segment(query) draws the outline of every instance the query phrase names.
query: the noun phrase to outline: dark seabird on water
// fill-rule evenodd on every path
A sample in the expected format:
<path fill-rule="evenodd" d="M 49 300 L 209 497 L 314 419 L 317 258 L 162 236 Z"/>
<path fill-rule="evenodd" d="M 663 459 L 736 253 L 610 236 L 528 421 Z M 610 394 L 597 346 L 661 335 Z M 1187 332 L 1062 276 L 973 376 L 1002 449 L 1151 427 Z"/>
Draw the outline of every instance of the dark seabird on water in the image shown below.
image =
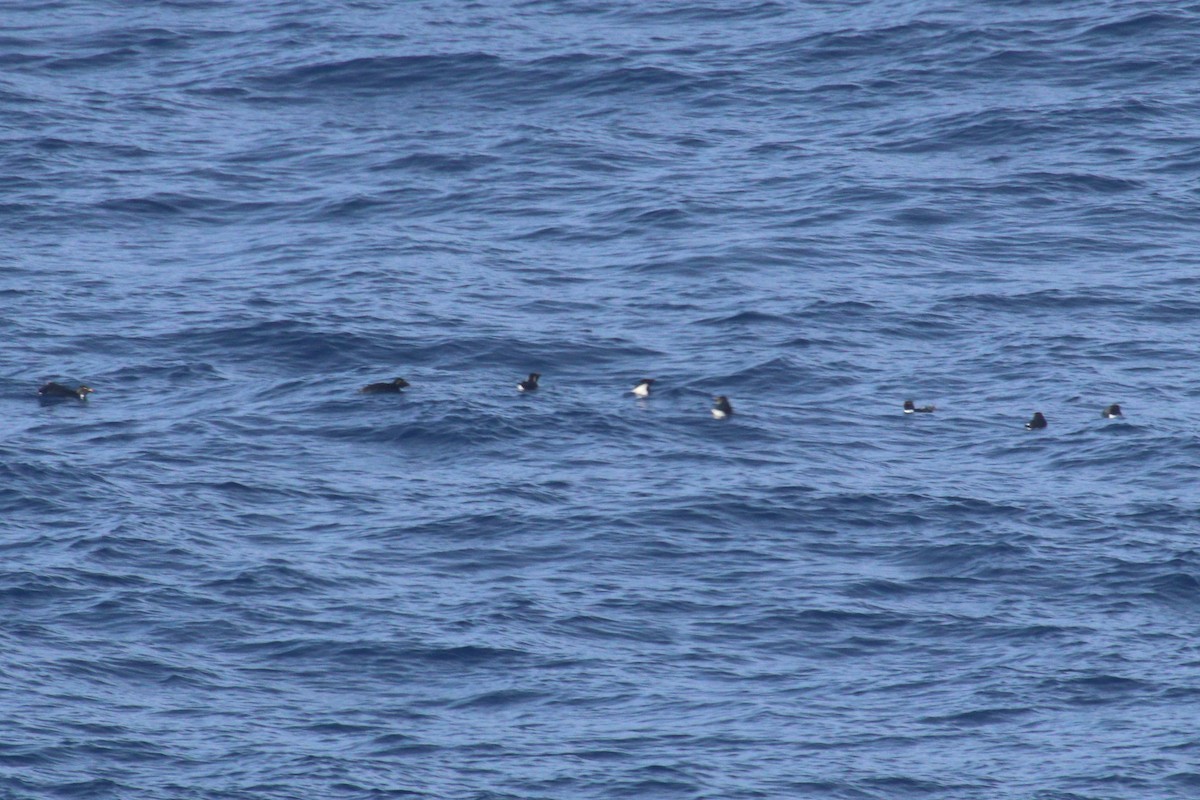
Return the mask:
<path fill-rule="evenodd" d="M 80 400 L 86 400 L 88 394 L 92 393 L 94 390 L 85 385 L 81 385 L 73 389 L 64 385 L 54 382 L 48 382 L 38 389 L 38 394 L 39 398 L 50 400 L 55 399 L 63 399 L 70 398 Z"/>
<path fill-rule="evenodd" d="M 643 379 L 630 391 L 638 397 L 646 397 L 650 394 L 651 386 L 655 381 L 655 379 Z"/>
<path fill-rule="evenodd" d="M 540 373 L 531 373 L 528 378 L 517 385 L 518 391 L 533 391 L 538 389 L 538 382 L 540 377 Z"/>
<path fill-rule="evenodd" d="M 1124 416 L 1119 405 L 1114 403 L 1105 408 L 1102 412 L 1102 416 L 1107 419 L 1112 419 Z"/>
<path fill-rule="evenodd" d="M 711 410 L 713 417 L 717 419 L 723 419 L 733 415 L 733 410 L 731 404 L 726 396 L 718 396 L 714 398 L 714 404 Z"/>
<path fill-rule="evenodd" d="M 358 390 L 362 393 L 399 393 L 403 389 L 411 385 L 402 378 L 396 378 L 389 382 L 382 382 L 370 384 Z"/>
<path fill-rule="evenodd" d="M 932 405 L 928 405 L 920 407 L 916 407 L 913 400 L 905 400 L 903 409 L 905 414 L 918 413 L 930 413 L 936 410 L 936 407 Z"/>
<path fill-rule="evenodd" d="M 1025 429 L 1030 430 L 1043 429 L 1047 427 L 1047 421 L 1041 412 L 1035 412 L 1031 420 L 1025 424 Z"/>

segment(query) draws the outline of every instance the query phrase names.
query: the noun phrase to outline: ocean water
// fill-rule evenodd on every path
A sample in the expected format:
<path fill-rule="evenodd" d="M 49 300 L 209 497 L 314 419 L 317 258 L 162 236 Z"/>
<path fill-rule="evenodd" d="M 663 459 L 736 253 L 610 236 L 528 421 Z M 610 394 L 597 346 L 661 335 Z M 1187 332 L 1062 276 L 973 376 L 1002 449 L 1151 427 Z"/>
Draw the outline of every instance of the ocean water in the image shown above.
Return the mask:
<path fill-rule="evenodd" d="M 28 2 L 0 8 L 0 798 L 459 798 L 477 800 L 660 798 L 1159 800 L 1200 796 L 1200 375 L 1195 367 L 1200 317 L 1200 4 L 1183 2 L 754 2 L 750 0 L 493 0 L 486 2 Z M 89 401 L 40 404 L 35 390 L 48 379 L 93 386 Z M 402 396 L 358 395 L 361 385 L 401 375 L 413 384 Z M 708 414 L 713 394 L 728 394 L 737 413 L 720 422 Z M 518 394 L 514 384 L 532 370 L 544 375 L 538 393 Z M 905 398 L 939 406 L 935 414 L 902 415 Z M 628 393 L 641 377 L 658 379 L 647 400 Z M 1049 418 L 1046 431 L 1023 430 L 1034 410 Z"/>

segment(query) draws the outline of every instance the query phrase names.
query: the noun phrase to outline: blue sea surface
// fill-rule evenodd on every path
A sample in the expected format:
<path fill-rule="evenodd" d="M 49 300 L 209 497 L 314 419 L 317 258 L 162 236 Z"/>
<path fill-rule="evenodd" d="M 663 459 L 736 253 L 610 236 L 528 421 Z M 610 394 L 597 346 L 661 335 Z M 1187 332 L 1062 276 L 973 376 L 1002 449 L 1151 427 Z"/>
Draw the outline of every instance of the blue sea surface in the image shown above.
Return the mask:
<path fill-rule="evenodd" d="M 1095 1 L 487 0 L 483 2 L 29 1 L 0 8 L 0 800 L 56 798 L 559 800 L 812 798 L 818 800 L 1190 800 L 1200 795 L 1200 620 L 1200 2 Z M 94 387 L 89 401 L 39 402 L 36 389 L 48 380 Z M 360 395 L 360 386 L 401 376 L 412 384 L 402 395 Z M 736 413 L 725 421 L 709 415 L 713 395 L 728 395 Z M 515 383 L 536 370 L 542 388 L 521 394 Z M 657 379 L 648 399 L 629 393 L 639 378 Z M 1050 420 L 1043 432 L 1023 429 L 1035 410 Z M 905 398 L 937 411 L 903 415 Z"/>

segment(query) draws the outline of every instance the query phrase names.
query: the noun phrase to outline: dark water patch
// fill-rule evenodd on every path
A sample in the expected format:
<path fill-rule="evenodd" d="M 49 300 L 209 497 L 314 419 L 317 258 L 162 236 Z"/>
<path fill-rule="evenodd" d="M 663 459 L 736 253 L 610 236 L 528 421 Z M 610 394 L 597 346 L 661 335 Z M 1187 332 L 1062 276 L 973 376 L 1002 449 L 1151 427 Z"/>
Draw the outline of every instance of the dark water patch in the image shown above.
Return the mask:
<path fill-rule="evenodd" d="M 298 66 L 281 72 L 260 74 L 253 79 L 253 83 L 266 90 L 331 90 L 365 91 L 388 89 L 401 89 L 424 83 L 457 83 L 486 78 L 498 71 L 501 63 L 500 58 L 484 53 L 458 53 L 460 54 L 364 57 Z"/>
<path fill-rule="evenodd" d="M 943 725 L 956 728 L 968 728 L 995 725 L 1007 725 L 1037 713 L 1035 709 L 1029 708 L 992 708 L 968 711 L 947 715 L 922 717 L 919 721 L 926 724 L 935 725 Z"/>
<path fill-rule="evenodd" d="M 465 667 L 499 664 L 514 665 L 525 660 L 529 654 L 520 650 L 472 645 L 463 645 L 443 648 L 432 648 L 416 651 L 416 654 L 425 659 L 440 664 Z"/>
<path fill-rule="evenodd" d="M 162 346 L 172 351 L 191 354 L 199 360 L 207 360 L 219 353 L 224 361 L 236 354 L 242 361 L 262 366 L 289 369 L 304 374 L 315 368 L 327 369 L 348 364 L 365 365 L 394 362 L 396 354 L 393 342 L 363 333 L 340 330 L 326 330 L 311 324 L 292 320 L 280 319 L 227 325 L 219 327 L 185 329 L 179 332 L 156 337 Z"/>
<path fill-rule="evenodd" d="M 556 621 L 553 628 L 582 640 L 601 642 L 607 641 L 665 645 L 672 643 L 675 639 L 671 632 L 663 626 L 648 622 L 617 619 L 595 615 L 578 615 Z"/>
<path fill-rule="evenodd" d="M 661 272 L 685 277 L 703 276 L 713 272 L 719 273 L 725 266 L 725 262 L 721 257 L 705 254 L 684 256 L 652 257 L 645 260 L 630 264 L 631 271 L 638 273 L 647 273 L 651 274 Z"/>
<path fill-rule="evenodd" d="M 645 359 L 658 355 L 654 350 L 625 340 L 608 338 L 577 339 L 552 335 L 533 340 L 516 338 L 484 337 L 474 340 L 461 337 L 448 338 L 429 345 L 430 350 L 435 350 L 441 367 L 447 369 L 493 367 L 498 364 L 511 364 L 511 380 L 504 382 L 513 388 L 532 371 L 540 371 L 543 376 L 539 396 L 544 396 L 546 388 L 553 391 L 559 378 L 555 370 L 577 374 L 580 369 L 610 369 L 612 365 L 626 363 L 631 359 Z"/>
<path fill-rule="evenodd" d="M 290 207 L 262 202 L 244 202 L 216 197 L 167 193 L 162 193 L 151 196 L 143 197 L 114 198 L 101 201 L 94 205 L 94 209 L 104 213 L 104 218 L 110 222 L 116 217 L 133 222 L 155 217 L 171 218 L 175 217 L 186 218 L 193 221 L 211 223 L 233 223 L 251 213 L 262 215 L 266 212 L 276 208 L 284 210 Z"/>
<path fill-rule="evenodd" d="M 1036 624 L 1022 625 L 999 625 L 993 624 L 979 629 L 970 637 L 981 641 L 996 640 L 1008 642 L 1054 642 L 1061 646 L 1078 643 L 1094 632 L 1089 629 L 1078 626 L 1070 628 L 1053 625 L 1040 625 Z"/>
<path fill-rule="evenodd" d="M 574 72 L 558 76 L 557 87 L 562 92 L 577 93 L 587 96 L 610 98 L 615 95 L 644 95 L 666 97 L 702 92 L 709 93 L 726 87 L 727 81 L 724 76 L 703 78 L 674 70 L 648 66 L 613 66 L 596 69 L 583 77 Z"/>
<path fill-rule="evenodd" d="M 547 693 L 534 691 L 509 689 L 487 692 L 451 703 L 449 707 L 459 709 L 504 709 L 516 706 L 523 706 L 531 704 L 539 704 L 550 698 Z"/>
<path fill-rule="evenodd" d="M 144 48 L 158 50 L 169 50 L 180 49 L 188 46 L 192 38 L 189 34 L 163 28 L 153 27 L 135 28 L 111 28 L 90 34 L 87 41 L 90 46 L 98 46 L 114 48 Z"/>
<path fill-rule="evenodd" d="M 535 299 L 521 306 L 521 310 L 533 314 L 562 314 L 600 312 L 603 308 L 602 304 L 591 301 L 587 301 L 552 299 Z"/>
<path fill-rule="evenodd" d="M 98 158 L 139 159 L 157 155 L 154 151 L 132 144 L 112 142 L 95 141 L 84 139 L 67 139 L 55 137 L 42 137 L 30 142 L 31 146 L 40 151 L 56 153 L 80 154 Z"/>
<path fill-rule="evenodd" d="M 526 436 L 526 427 L 520 424 L 509 415 L 492 410 L 472 412 L 468 409 L 431 413 L 399 409 L 404 417 L 400 420 L 378 419 L 355 426 L 325 426 L 317 434 L 321 436 L 358 442 L 399 447 L 405 455 L 416 454 L 423 459 L 444 454 L 471 451 L 491 444 L 511 442 L 519 449 Z"/>
<path fill-rule="evenodd" d="M 876 579 L 856 582 L 847 586 L 844 591 L 847 597 L 859 599 L 880 599 L 913 597 L 925 594 L 947 592 L 953 590 L 961 592 L 964 588 L 964 581 L 954 579 L 928 578 L 916 580 L 897 581 Z"/>
<path fill-rule="evenodd" d="M 1144 188 L 1144 182 L 1138 180 L 1083 173 L 1056 173 L 1038 172 L 1020 174 L 1015 177 L 1021 182 L 1031 186 L 1036 186 L 1039 191 L 1048 192 L 1060 197 L 1076 192 L 1091 194 L 1116 194 Z"/>
<path fill-rule="evenodd" d="M 119 385 L 123 388 L 141 383 L 165 382 L 173 386 L 199 384 L 206 384 L 227 379 L 219 368 L 212 363 L 201 361 L 191 362 L 160 361 L 156 363 L 143 363 L 136 366 L 124 366 L 107 376 L 106 381 L 114 385 Z"/>
<path fill-rule="evenodd" d="M 733 6 L 729 6 L 716 3 L 675 6 L 669 4 L 662 8 L 634 5 L 621 10 L 621 16 L 632 21 L 643 21 L 681 23 L 724 23 L 741 19 L 756 20 L 772 19 L 787 15 L 791 12 L 785 4 L 774 2 L 759 2 Z"/>
<path fill-rule="evenodd" d="M 199 671 L 182 668 L 178 665 L 146 657 L 140 658 L 127 657 L 111 658 L 101 657 L 88 660 L 69 658 L 59 660 L 57 666 L 70 673 L 72 679 L 89 681 L 104 686 L 117 686 L 132 682 L 140 682 L 147 685 L 171 683 L 182 674 L 189 674 L 197 679 L 197 685 L 210 685 Z"/>
<path fill-rule="evenodd" d="M 1182 322 L 1186 320 L 1195 319 L 1195 315 L 1200 308 L 1200 302 L 1173 299 L 1171 300 L 1159 301 L 1139 304 L 1137 308 L 1130 316 L 1136 319 L 1143 319 L 1156 322 L 1173 323 Z"/>
<path fill-rule="evenodd" d="M 137 791 L 138 787 L 129 784 L 106 778 L 99 778 L 86 780 L 52 784 L 48 785 L 44 783 L 39 788 L 43 791 L 50 791 L 55 797 L 81 798 L 88 800 L 92 798 L 105 798 L 118 797 L 125 793 Z"/>
<path fill-rule="evenodd" d="M 1167 775 L 1165 779 L 1172 784 L 1175 785 L 1186 787 L 1190 790 L 1194 790 L 1200 787 L 1200 772 L 1194 772 L 1184 771 Z"/>
<path fill-rule="evenodd" d="M 412 171 L 425 171 L 443 174 L 460 174 L 472 172 L 495 163 L 497 157 L 479 154 L 469 155 L 450 155 L 438 153 L 416 153 L 396 158 L 375 168 L 384 170 L 389 169 Z"/>
<path fill-rule="evenodd" d="M 373 738 L 371 754 L 376 758 L 407 757 L 426 757 L 442 750 L 442 746 L 422 742 L 417 738 L 408 734 L 388 733 Z"/>
<path fill-rule="evenodd" d="M 1149 11 L 1132 15 L 1123 19 L 1106 22 L 1089 27 L 1078 36 L 1085 40 L 1097 40 L 1106 46 L 1109 40 L 1114 40 L 1123 45 L 1138 37 L 1153 36 L 1165 32 L 1170 34 L 1190 27 L 1188 17 L 1177 14 L 1155 11 Z"/>
<path fill-rule="evenodd" d="M 1145 596 L 1153 600 L 1182 605 L 1187 608 L 1195 609 L 1200 607 L 1200 570 L 1194 569 L 1190 572 L 1161 575 L 1152 578 L 1144 587 L 1143 592 Z"/>
<path fill-rule="evenodd" d="M 938 313 L 951 313 L 965 306 L 994 312 L 1025 313 L 1031 310 L 1072 311 L 1083 309 L 1107 309 L 1129 307 L 1129 301 L 1103 290 L 1085 289 L 1071 292 L 1055 289 L 1048 289 L 1031 292 L 1019 292 L 1011 294 L 998 294 L 988 293 L 958 296 L 935 303 L 931 309 Z"/>
<path fill-rule="evenodd" d="M 1005 542 L 983 544 L 957 544 L 919 547 L 899 553 L 898 561 L 924 572 L 939 575 L 973 576 L 995 578 L 1018 569 L 1032 554 L 1027 547 Z"/>
<path fill-rule="evenodd" d="M 889 322 L 882 325 L 879 330 L 881 335 L 920 341 L 944 341 L 962 332 L 966 324 L 959 315 L 942 312 L 924 312 L 911 309 L 903 313 L 889 315 Z"/>
<path fill-rule="evenodd" d="M 336 220 L 349 217 L 358 217 L 368 214 L 379 214 L 394 208 L 395 202 L 389 198 L 355 195 L 324 202 L 312 211 L 308 218 L 315 221 L 326 220 Z"/>
<path fill-rule="evenodd" d="M 690 781 L 676 780 L 650 779 L 649 780 L 619 781 L 609 789 L 614 796 L 637 798 L 651 796 L 674 797 L 684 797 L 691 796 L 700 789 L 699 784 Z"/>
<path fill-rule="evenodd" d="M 423 539 L 452 543 L 464 541 L 479 542 L 503 538 L 517 531 L 525 529 L 532 522 L 523 515 L 507 512 L 485 512 L 470 514 L 443 514 L 431 521 L 419 520 L 392 527 L 385 531 L 370 535 L 370 538 L 391 540 L 412 537 L 418 540 Z"/>
<path fill-rule="evenodd" d="M 47 55 L 28 53 L 19 53 L 8 52 L 0 54 L 0 65 L 7 68 L 18 69 L 29 65 L 46 63 L 51 57 Z M 0 92 L 0 96 L 6 100 L 11 97 L 14 102 L 33 102 L 33 98 L 22 98 L 14 93 Z"/>
<path fill-rule="evenodd" d="M 1049 678 L 1040 682 L 1039 690 L 1061 702 L 1071 706 L 1101 706 L 1126 703 L 1147 698 L 1155 694 L 1157 690 L 1153 685 L 1135 679 L 1107 674 L 1091 674 L 1068 677 Z"/>
<path fill-rule="evenodd" d="M 830 68 L 830 62 L 868 60 L 897 46 L 914 47 L 922 40 L 938 39 L 952 30 L 949 26 L 936 22 L 915 21 L 881 25 L 877 27 L 857 26 L 831 31 L 823 31 L 796 41 L 786 48 L 772 47 L 775 52 L 786 54 L 800 63 L 813 63 Z"/>
<path fill-rule="evenodd" d="M 36 38 L 21 37 L 10 33 L 0 34 L 0 47 L 13 49 L 28 48 L 35 47 L 40 41 Z"/>
<path fill-rule="evenodd" d="M 761 363 L 750 365 L 735 373 L 708 379 L 705 384 L 711 385 L 736 387 L 738 393 L 743 394 L 775 385 L 782 381 L 784 385 L 795 384 L 807 377 L 811 377 L 811 369 L 788 357 L 777 357 Z"/>
<path fill-rule="evenodd" d="M 105 200 L 96 205 L 100 210 L 122 213 L 145 215 L 172 215 L 181 213 L 183 209 L 178 202 L 180 198 L 169 196 L 162 196 L 151 198 L 126 198 Z"/>
<path fill-rule="evenodd" d="M 327 589 L 335 588 L 341 585 L 341 581 L 322 577 L 312 572 L 281 564 L 269 564 L 245 568 L 228 577 L 210 580 L 203 584 L 204 588 L 217 591 L 226 596 L 235 597 L 257 596 L 262 595 L 273 596 L 300 594 Z"/>
<path fill-rule="evenodd" d="M 1129 523 L 1133 526 L 1147 529 L 1164 531 L 1174 529 L 1190 515 L 1196 513 L 1196 508 L 1190 504 L 1175 499 L 1169 502 L 1157 502 L 1135 501 L 1118 510 L 1115 516 L 1118 520 Z"/>
<path fill-rule="evenodd" d="M 319 678 L 328 675 L 321 668 L 322 663 L 330 664 L 338 673 L 348 665 L 353 665 L 367 675 L 393 679 L 399 675 L 418 673 L 426 666 L 445 671 L 457 670 L 483 672 L 492 669 L 520 668 L 527 665 L 528 655 L 519 651 L 477 646 L 464 646 L 441 648 L 427 648 L 400 642 L 347 641 L 313 638 L 295 638 L 264 641 L 244 641 L 227 644 L 224 649 L 237 654 L 252 655 L 269 663 L 293 662 L 307 665 L 311 676 Z M 441 707 L 442 701 L 429 700 L 428 705 Z"/>
<path fill-rule="evenodd" d="M 1021 203 L 1029 208 L 1046 209 L 1058 208 L 1069 209 L 1078 209 L 1078 202 L 1070 199 L 1073 194 L 1086 198 L 1095 198 L 1101 195 L 1118 194 L 1144 189 L 1144 182 L 1112 176 L 1087 173 L 1028 172 L 1011 175 L 1009 180 L 991 182 L 986 190 L 990 198 L 1006 195 L 1018 198 Z"/>
<path fill-rule="evenodd" d="M 1045 145 L 1054 137 L 1069 136 L 1073 130 L 1108 127 L 1122 131 L 1124 126 L 1138 123 L 1147 116 L 1153 116 L 1153 110 L 1142 105 L 1118 106 L 1075 107 L 1037 110 L 1012 108 L 954 113 L 917 121 L 903 120 L 886 125 L 871 132 L 872 149 L 882 152 L 917 153 L 933 153 L 963 148 L 1029 146 Z M 1120 182 L 1115 186 L 1124 189 L 1126 183 Z M 1099 184 L 1110 192 L 1110 184 Z"/>
<path fill-rule="evenodd" d="M 755 311 L 742 311 L 730 315 L 697 320 L 692 324 L 728 328 L 754 328 L 776 326 L 794 326 L 797 321 L 786 316 Z"/>
<path fill-rule="evenodd" d="M 801 633 L 809 637 L 808 644 L 817 641 L 841 640 L 850 633 L 881 634 L 900 631 L 911 623 L 905 615 L 882 612 L 863 612 L 828 609 L 789 610 L 771 609 L 737 626 L 749 633 L 760 633 L 768 636 L 785 638 Z M 789 639 L 785 642 L 781 640 L 778 645 L 786 650 L 802 648 L 806 644 Z"/>
<path fill-rule="evenodd" d="M 848 319 L 864 318 L 878 311 L 878 307 L 875 303 L 856 300 L 828 300 L 820 299 L 810 303 L 805 307 L 804 314 L 808 316 L 827 316 Z"/>
<path fill-rule="evenodd" d="M 784 505 L 757 505 L 752 508 L 738 498 L 714 499 L 694 498 L 688 502 L 661 509 L 649 509 L 626 521 L 631 528 L 653 532 L 669 529 L 676 533 L 711 534 L 721 531 L 732 532 L 752 519 L 758 524 L 785 524 L 803 519 L 804 513 L 791 511 Z M 674 558 L 707 558 L 710 554 L 702 550 L 685 550 L 680 545 L 659 542 L 655 556 L 661 559 L 669 555 Z M 755 560 L 766 558 L 766 554 L 760 554 Z"/>
<path fill-rule="evenodd" d="M 124 65 L 137 59 L 141 54 L 136 48 L 126 47 L 117 47 L 106 51 L 84 56 L 51 58 L 43 64 L 43 69 L 59 72 L 86 72 L 93 70 Z"/>
<path fill-rule="evenodd" d="M 971 215 L 965 215 L 961 212 L 955 213 L 948 213 L 940 209 L 922 206 L 913 206 L 897 211 L 889 217 L 891 221 L 904 225 L 920 227 L 930 227 L 965 222 L 969 221 Z"/>

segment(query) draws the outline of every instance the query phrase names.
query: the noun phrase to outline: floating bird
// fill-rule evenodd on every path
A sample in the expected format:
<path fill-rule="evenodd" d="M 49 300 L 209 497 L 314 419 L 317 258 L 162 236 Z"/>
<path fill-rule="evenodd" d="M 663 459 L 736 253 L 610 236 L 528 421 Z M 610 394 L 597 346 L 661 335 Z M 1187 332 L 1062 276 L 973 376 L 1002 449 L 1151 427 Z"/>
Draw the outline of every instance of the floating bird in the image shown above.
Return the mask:
<path fill-rule="evenodd" d="M 1111 419 L 1123 416 L 1120 406 L 1114 403 L 1105 408 L 1102 412 L 1102 416 L 1107 419 Z"/>
<path fill-rule="evenodd" d="M 531 373 L 527 380 L 522 381 L 517 385 L 518 391 L 533 391 L 538 389 L 538 381 L 540 377 L 540 373 Z"/>
<path fill-rule="evenodd" d="M 56 382 L 48 382 L 38 389 L 38 394 L 40 398 L 49 399 L 58 399 L 73 398 L 79 400 L 86 400 L 88 394 L 92 393 L 94 390 L 84 384 L 74 389 L 65 386 Z"/>
<path fill-rule="evenodd" d="M 630 391 L 638 397 L 647 397 L 650 393 L 651 386 L 655 381 L 655 379 L 643 379 Z"/>
<path fill-rule="evenodd" d="M 1035 412 L 1031 420 L 1025 424 L 1025 428 L 1028 430 L 1043 429 L 1047 427 L 1047 421 L 1041 412 Z"/>
<path fill-rule="evenodd" d="M 713 417 L 717 419 L 723 419 L 733 415 L 733 410 L 731 404 L 726 396 L 716 396 L 714 399 L 714 404 L 711 410 Z"/>
<path fill-rule="evenodd" d="M 918 413 L 930 413 L 936 410 L 936 407 L 932 405 L 928 405 L 920 407 L 916 407 L 913 400 L 905 400 L 903 409 L 905 414 Z"/>
<path fill-rule="evenodd" d="M 370 384 L 358 390 L 362 393 L 399 393 L 403 389 L 411 385 L 402 378 L 396 378 L 389 382 L 382 382 Z"/>

